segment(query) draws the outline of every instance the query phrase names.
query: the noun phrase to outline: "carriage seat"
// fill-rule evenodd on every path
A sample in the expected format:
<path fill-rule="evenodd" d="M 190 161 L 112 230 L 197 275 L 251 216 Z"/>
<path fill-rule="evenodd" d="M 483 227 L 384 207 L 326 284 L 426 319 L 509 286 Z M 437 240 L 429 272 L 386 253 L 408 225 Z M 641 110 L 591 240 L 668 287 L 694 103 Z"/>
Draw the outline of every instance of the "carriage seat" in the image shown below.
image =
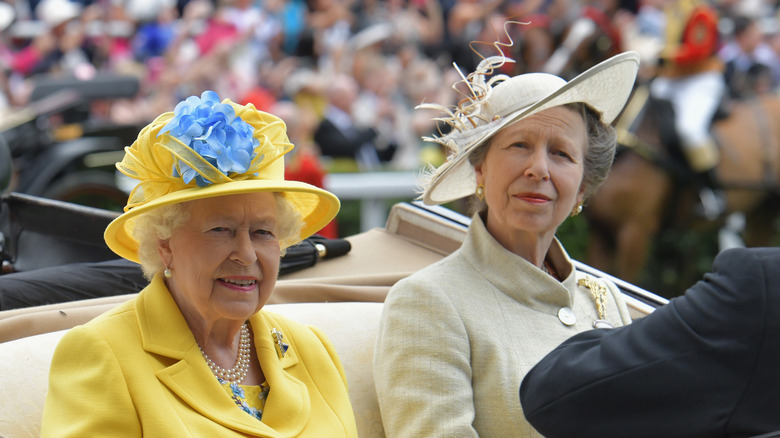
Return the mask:
<path fill-rule="evenodd" d="M 373 349 L 383 302 L 390 287 L 398 280 L 438 260 L 457 248 L 465 232 L 465 228 L 434 214 L 422 216 L 408 205 L 397 205 L 391 212 L 386 229 L 375 229 L 348 238 L 353 249 L 347 255 L 319 262 L 313 267 L 281 277 L 265 309 L 319 328 L 328 336 L 343 364 L 360 437 L 383 437 L 384 433 L 373 383 Z M 42 411 L 48 384 L 48 370 L 55 346 L 66 330 L 78 324 L 84 323 L 136 295 L 130 294 L 0 312 L 0 405 L 0 437 L 39 437 Z"/>
<path fill-rule="evenodd" d="M 281 277 L 265 309 L 319 328 L 328 336 L 343 363 L 360 438 L 384 437 L 373 381 L 372 355 L 383 302 L 389 289 L 396 281 L 442 258 L 457 248 L 465 235 L 465 225 L 449 219 L 450 213 L 444 210 L 424 211 L 408 204 L 396 204 L 391 212 L 385 229 L 375 229 L 348 238 L 353 248 L 346 256 L 320 261 L 313 267 Z M 48 371 L 54 348 L 66 329 L 87 321 L 135 295 L 125 295 L 0 312 L 0 400 L 0 437 L 39 437 L 42 409 L 47 389 Z M 623 290 L 633 318 L 643 317 L 659 304 L 656 296 L 612 277 Z M 579 269 L 598 277 L 606 274 L 575 261 Z"/>
<path fill-rule="evenodd" d="M 265 306 L 265 310 L 283 315 L 297 321 L 320 328 L 329 338 L 341 359 L 348 382 L 350 397 L 354 410 L 360 437 L 384 437 L 373 380 L 372 357 L 382 303 L 370 302 L 341 302 L 337 303 L 312 303 L 270 304 Z M 41 417 L 48 384 L 48 370 L 55 346 L 66 330 L 60 330 L 0 343 L 0 379 L 3 389 L 0 393 L 0 437 L 10 437 L 19 438 L 40 436 Z"/>

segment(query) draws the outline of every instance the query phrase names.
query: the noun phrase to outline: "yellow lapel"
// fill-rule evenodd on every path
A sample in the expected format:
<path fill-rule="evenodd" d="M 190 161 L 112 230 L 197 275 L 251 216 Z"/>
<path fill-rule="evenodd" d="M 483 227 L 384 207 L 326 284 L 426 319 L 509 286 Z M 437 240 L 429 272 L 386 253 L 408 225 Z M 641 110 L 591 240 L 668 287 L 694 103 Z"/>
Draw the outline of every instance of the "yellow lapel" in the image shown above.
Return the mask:
<path fill-rule="evenodd" d="M 184 318 L 160 277 L 156 276 L 149 285 L 138 297 L 136 309 L 144 350 L 178 360 L 170 366 L 160 369 L 156 374 L 159 380 L 187 404 L 207 418 L 228 428 L 247 434 L 274 437 L 288 437 L 297 436 L 308 421 L 311 408 L 306 384 L 284 370 L 298 364 L 298 356 L 289 336 L 287 327 L 273 318 L 267 318 L 262 311 L 250 318 L 258 358 L 270 388 L 261 423 L 237 407 L 227 395 L 203 359 L 196 342 Z M 284 357 L 280 358 L 271 335 L 273 327 L 282 332 L 286 342 L 291 344 Z"/>
<path fill-rule="evenodd" d="M 258 358 L 270 388 L 263 415 L 263 421 L 283 436 L 298 436 L 311 415 L 311 406 L 308 390 L 305 383 L 293 376 L 292 371 L 299 362 L 297 349 L 291 338 L 290 330 L 282 321 L 261 310 L 249 320 L 254 333 L 255 346 Z M 276 346 L 276 341 L 271 334 L 274 329 L 283 335 L 282 340 L 290 346 L 282 358 Z"/>
<path fill-rule="evenodd" d="M 184 318 L 161 278 L 157 276 L 141 294 L 136 305 L 137 316 L 144 349 L 149 352 L 169 357 L 176 360 L 172 365 L 158 370 L 156 374 L 159 380 L 189 406 L 207 418 L 223 426 L 246 434 L 277 437 L 277 433 L 238 408 L 228 396 L 208 367 L 202 357 L 196 342 Z"/>

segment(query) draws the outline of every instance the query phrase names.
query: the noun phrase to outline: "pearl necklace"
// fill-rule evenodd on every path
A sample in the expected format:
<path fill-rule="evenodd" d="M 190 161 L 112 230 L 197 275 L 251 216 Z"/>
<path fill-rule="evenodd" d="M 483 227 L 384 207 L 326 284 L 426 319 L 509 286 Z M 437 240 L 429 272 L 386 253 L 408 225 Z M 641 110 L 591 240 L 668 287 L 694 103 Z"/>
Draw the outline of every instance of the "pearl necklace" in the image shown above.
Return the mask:
<path fill-rule="evenodd" d="M 250 348 L 251 348 L 248 324 L 245 323 L 241 329 L 240 346 L 236 362 L 233 368 L 226 370 L 222 368 L 209 358 L 205 351 L 199 347 L 201 353 L 212 372 L 218 378 L 229 382 L 238 383 L 242 382 L 248 373 L 250 361 Z"/>

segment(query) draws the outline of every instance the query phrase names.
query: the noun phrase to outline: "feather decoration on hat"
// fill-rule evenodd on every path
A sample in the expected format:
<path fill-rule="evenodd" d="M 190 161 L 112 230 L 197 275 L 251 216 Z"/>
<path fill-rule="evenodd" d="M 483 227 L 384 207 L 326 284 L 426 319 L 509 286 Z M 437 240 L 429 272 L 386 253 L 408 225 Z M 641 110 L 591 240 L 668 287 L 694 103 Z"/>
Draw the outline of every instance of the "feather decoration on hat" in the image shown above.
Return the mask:
<path fill-rule="evenodd" d="M 446 155 L 446 161 L 436 169 L 431 164 L 423 172 L 421 179 L 421 193 L 425 190 L 436 177 L 447 169 L 454 159 L 464 152 L 465 147 L 471 143 L 469 139 L 473 138 L 483 132 L 481 128 L 493 122 L 488 106 L 489 99 L 495 86 L 511 77 L 505 74 L 492 75 L 505 65 L 516 61 L 503 54 L 502 46 L 508 48 L 513 46 L 514 42 L 506 28 L 512 24 L 529 24 L 515 21 L 509 21 L 504 24 L 504 33 L 510 43 L 503 43 L 498 40 L 491 44 L 501 55 L 483 58 L 474 71 L 466 77 L 455 62 L 453 65 L 462 79 L 454 83 L 451 88 L 464 97 L 455 107 L 432 103 L 424 103 L 417 105 L 414 109 L 430 109 L 442 112 L 443 116 L 432 119 L 450 125 L 451 131 L 445 135 L 435 136 L 423 136 L 422 141 L 438 143 L 444 147 Z M 465 85 L 467 93 L 458 88 L 461 84 Z M 473 50 L 481 57 L 478 51 Z"/>

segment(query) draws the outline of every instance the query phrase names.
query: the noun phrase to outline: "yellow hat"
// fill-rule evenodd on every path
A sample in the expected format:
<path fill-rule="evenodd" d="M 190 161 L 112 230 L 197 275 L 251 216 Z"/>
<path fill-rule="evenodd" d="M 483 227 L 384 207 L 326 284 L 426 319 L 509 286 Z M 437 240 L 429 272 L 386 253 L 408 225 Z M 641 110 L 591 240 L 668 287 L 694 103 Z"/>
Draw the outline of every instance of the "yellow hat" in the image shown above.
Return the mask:
<path fill-rule="evenodd" d="M 226 99 L 221 102 L 214 91 L 206 91 L 200 97 L 192 96 L 178 104 L 174 111 L 162 114 L 142 130 L 133 145 L 125 148 L 125 157 L 116 167 L 123 173 L 140 181 L 131 193 L 124 213 L 109 224 L 104 234 L 105 241 L 112 250 L 123 258 L 138 262 L 138 242 L 132 237 L 136 217 L 157 207 L 198 199 L 236 194 L 260 192 L 281 192 L 302 216 L 304 224 L 298 237 L 279 242 L 283 249 L 294 244 L 318 231 L 335 217 L 341 205 L 335 195 L 306 183 L 285 180 L 283 155 L 294 147 L 288 140 L 284 123 L 277 117 L 258 110 L 251 104 L 243 106 Z"/>

